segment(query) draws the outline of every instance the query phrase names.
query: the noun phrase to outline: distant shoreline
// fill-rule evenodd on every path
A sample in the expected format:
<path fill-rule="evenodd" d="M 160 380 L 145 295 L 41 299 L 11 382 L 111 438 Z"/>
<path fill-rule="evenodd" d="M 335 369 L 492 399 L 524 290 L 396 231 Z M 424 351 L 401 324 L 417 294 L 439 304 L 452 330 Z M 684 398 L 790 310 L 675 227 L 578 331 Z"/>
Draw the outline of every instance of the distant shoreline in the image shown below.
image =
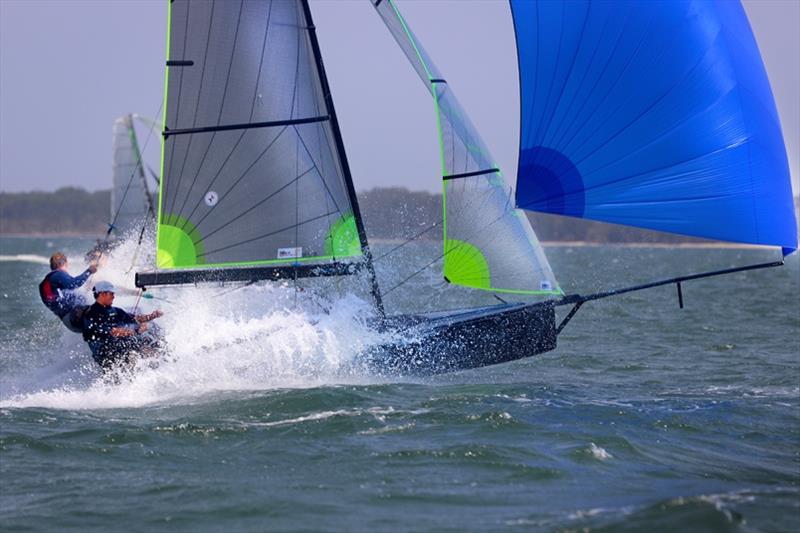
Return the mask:
<path fill-rule="evenodd" d="M 687 242 L 679 242 L 665 243 L 640 241 L 622 242 L 567 241 L 539 241 L 545 247 L 588 247 L 613 246 L 639 248 L 692 248 L 696 249 L 711 248 L 738 249 L 764 249 L 764 246 L 742 243 L 708 242 L 709 243 Z M 370 240 L 370 243 L 377 244 L 401 244 L 407 241 L 405 239 L 387 238 L 375 238 Z"/>
<path fill-rule="evenodd" d="M 717 243 L 713 242 L 707 243 L 685 242 L 662 243 L 654 242 L 601 242 L 579 241 L 546 241 L 541 244 L 547 247 L 569 247 L 614 246 L 638 248 L 689 248 L 698 249 L 709 248 L 732 249 L 763 249 L 768 247 L 743 243 L 727 243 L 721 242 Z"/>
<path fill-rule="evenodd" d="M 726 249 L 763 249 L 763 246 L 741 243 L 720 243 L 711 242 L 707 243 L 685 242 L 662 243 L 638 241 L 624 242 L 565 241 L 540 241 L 544 247 L 582 247 L 605 246 L 615 246 L 637 248 L 688 248 L 699 249 L 708 248 L 713 249 L 717 248 Z M 102 239 L 102 236 L 80 233 L 62 232 L 64 233 L 0 233 L 0 238 L 67 238 Z M 378 244 L 402 244 L 407 240 L 398 238 L 372 238 L 369 243 Z"/>
<path fill-rule="evenodd" d="M 102 239 L 106 233 L 111 194 L 109 190 L 91 193 L 79 188 L 64 188 L 51 193 L 0 193 L 0 236 L 11 238 L 69 238 Z M 378 188 L 360 192 L 358 200 L 364 226 L 371 242 L 397 244 L 405 242 L 404 236 L 416 235 L 427 238 L 441 238 L 442 204 L 441 195 L 407 190 L 402 188 Z M 697 248 L 748 247 L 737 243 L 722 244 L 717 241 L 577 218 L 538 213 L 525 213 L 540 241 L 549 247 L 615 245 L 637 247 L 693 247 Z"/>

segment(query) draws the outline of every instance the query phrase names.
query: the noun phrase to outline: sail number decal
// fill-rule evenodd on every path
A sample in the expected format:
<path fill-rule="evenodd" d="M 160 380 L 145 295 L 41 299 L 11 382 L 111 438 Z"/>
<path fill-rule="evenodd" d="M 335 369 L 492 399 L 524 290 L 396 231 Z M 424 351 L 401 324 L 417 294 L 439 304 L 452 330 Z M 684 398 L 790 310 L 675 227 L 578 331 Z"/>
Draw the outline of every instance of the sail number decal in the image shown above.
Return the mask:
<path fill-rule="evenodd" d="M 283 259 L 298 258 L 303 257 L 302 247 L 292 247 L 288 248 L 278 248 L 278 259 Z"/>

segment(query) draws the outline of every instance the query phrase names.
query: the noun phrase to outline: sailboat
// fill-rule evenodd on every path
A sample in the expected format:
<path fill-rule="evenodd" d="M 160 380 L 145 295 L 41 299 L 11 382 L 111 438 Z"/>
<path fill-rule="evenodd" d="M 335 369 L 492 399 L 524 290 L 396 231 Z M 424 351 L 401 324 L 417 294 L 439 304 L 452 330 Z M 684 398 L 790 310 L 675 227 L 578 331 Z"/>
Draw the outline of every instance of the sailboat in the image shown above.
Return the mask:
<path fill-rule="evenodd" d="M 135 126 L 137 122 L 143 124 L 149 131 L 158 126 L 152 121 L 136 114 L 127 114 L 115 120 L 113 126 L 113 151 L 112 184 L 110 207 L 110 220 L 107 237 L 119 238 L 131 232 L 140 231 L 151 225 L 154 229 L 156 218 L 156 208 L 151 190 L 151 178 L 158 182 L 157 177 L 148 178 Z"/>
<path fill-rule="evenodd" d="M 360 211 L 308 0 L 219 2 L 169 1 L 165 94 L 155 270 L 136 273 L 137 287 L 168 285 L 357 277 L 366 280 L 375 310 L 375 329 L 396 334 L 393 341 L 362 354 L 363 362 L 393 373 L 435 373 L 496 364 L 554 350 L 558 336 L 583 303 L 610 295 L 735 271 L 780 265 L 783 261 L 694 274 L 586 296 L 563 293 L 522 208 L 728 240 L 783 247 L 784 255 L 796 248 L 797 239 L 786 158 L 775 107 L 752 34 L 739 4 L 575 2 L 575 9 L 548 2 L 511 2 L 520 65 L 522 133 L 516 191 L 512 190 L 461 105 L 392 0 L 370 0 L 431 95 L 437 117 L 443 201 L 441 262 L 443 279 L 452 286 L 493 296 L 499 304 L 435 313 L 388 315 Z M 573 309 L 557 325 L 555 307 L 568 305 Z M 641 78 L 645 66 L 653 80 Z M 652 95 L 639 86 L 652 86 Z"/>

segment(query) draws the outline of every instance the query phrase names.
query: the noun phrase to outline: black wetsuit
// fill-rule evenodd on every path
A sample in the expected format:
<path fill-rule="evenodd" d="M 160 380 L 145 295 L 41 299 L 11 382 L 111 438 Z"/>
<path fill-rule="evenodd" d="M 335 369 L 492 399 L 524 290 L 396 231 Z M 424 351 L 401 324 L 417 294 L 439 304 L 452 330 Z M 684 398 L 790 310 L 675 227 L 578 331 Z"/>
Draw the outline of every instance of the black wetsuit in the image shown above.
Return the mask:
<path fill-rule="evenodd" d="M 129 357 L 132 352 L 150 344 L 147 338 L 137 335 L 126 337 L 113 336 L 111 332 L 112 328 L 124 328 L 135 329 L 137 325 L 135 317 L 122 309 L 110 306 L 103 306 L 96 302 L 83 314 L 83 338 L 90 347 L 94 359 L 103 369 L 108 369 L 120 363 L 129 364 L 133 362 Z"/>

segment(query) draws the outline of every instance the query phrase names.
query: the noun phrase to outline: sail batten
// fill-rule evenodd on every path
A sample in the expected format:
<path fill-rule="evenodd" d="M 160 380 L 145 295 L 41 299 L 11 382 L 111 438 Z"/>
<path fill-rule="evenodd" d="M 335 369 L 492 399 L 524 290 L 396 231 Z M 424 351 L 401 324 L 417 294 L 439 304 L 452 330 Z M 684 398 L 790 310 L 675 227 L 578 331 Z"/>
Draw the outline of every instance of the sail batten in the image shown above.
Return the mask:
<path fill-rule="evenodd" d="M 521 102 L 519 167 L 515 200 L 519 208 L 718 240 L 783 247 L 785 253 L 797 247 L 797 233 L 789 169 L 777 111 L 760 54 L 740 2 L 662 1 L 571 2 L 569 10 L 553 2 L 511 0 L 520 69 Z"/>
<path fill-rule="evenodd" d="M 500 172 L 500 168 L 492 168 L 488 169 L 478 170 L 475 171 L 457 174 L 454 174 L 443 176 L 443 180 L 449 180 L 470 177 L 496 173 Z"/>
<path fill-rule="evenodd" d="M 196 127 L 174 130 L 165 130 L 162 136 L 167 137 L 177 135 L 208 132 L 238 130 L 253 129 L 305 124 L 330 120 L 328 115 L 321 116 L 284 120 L 265 122 L 259 122 L 236 124 L 229 124 L 213 126 Z"/>

